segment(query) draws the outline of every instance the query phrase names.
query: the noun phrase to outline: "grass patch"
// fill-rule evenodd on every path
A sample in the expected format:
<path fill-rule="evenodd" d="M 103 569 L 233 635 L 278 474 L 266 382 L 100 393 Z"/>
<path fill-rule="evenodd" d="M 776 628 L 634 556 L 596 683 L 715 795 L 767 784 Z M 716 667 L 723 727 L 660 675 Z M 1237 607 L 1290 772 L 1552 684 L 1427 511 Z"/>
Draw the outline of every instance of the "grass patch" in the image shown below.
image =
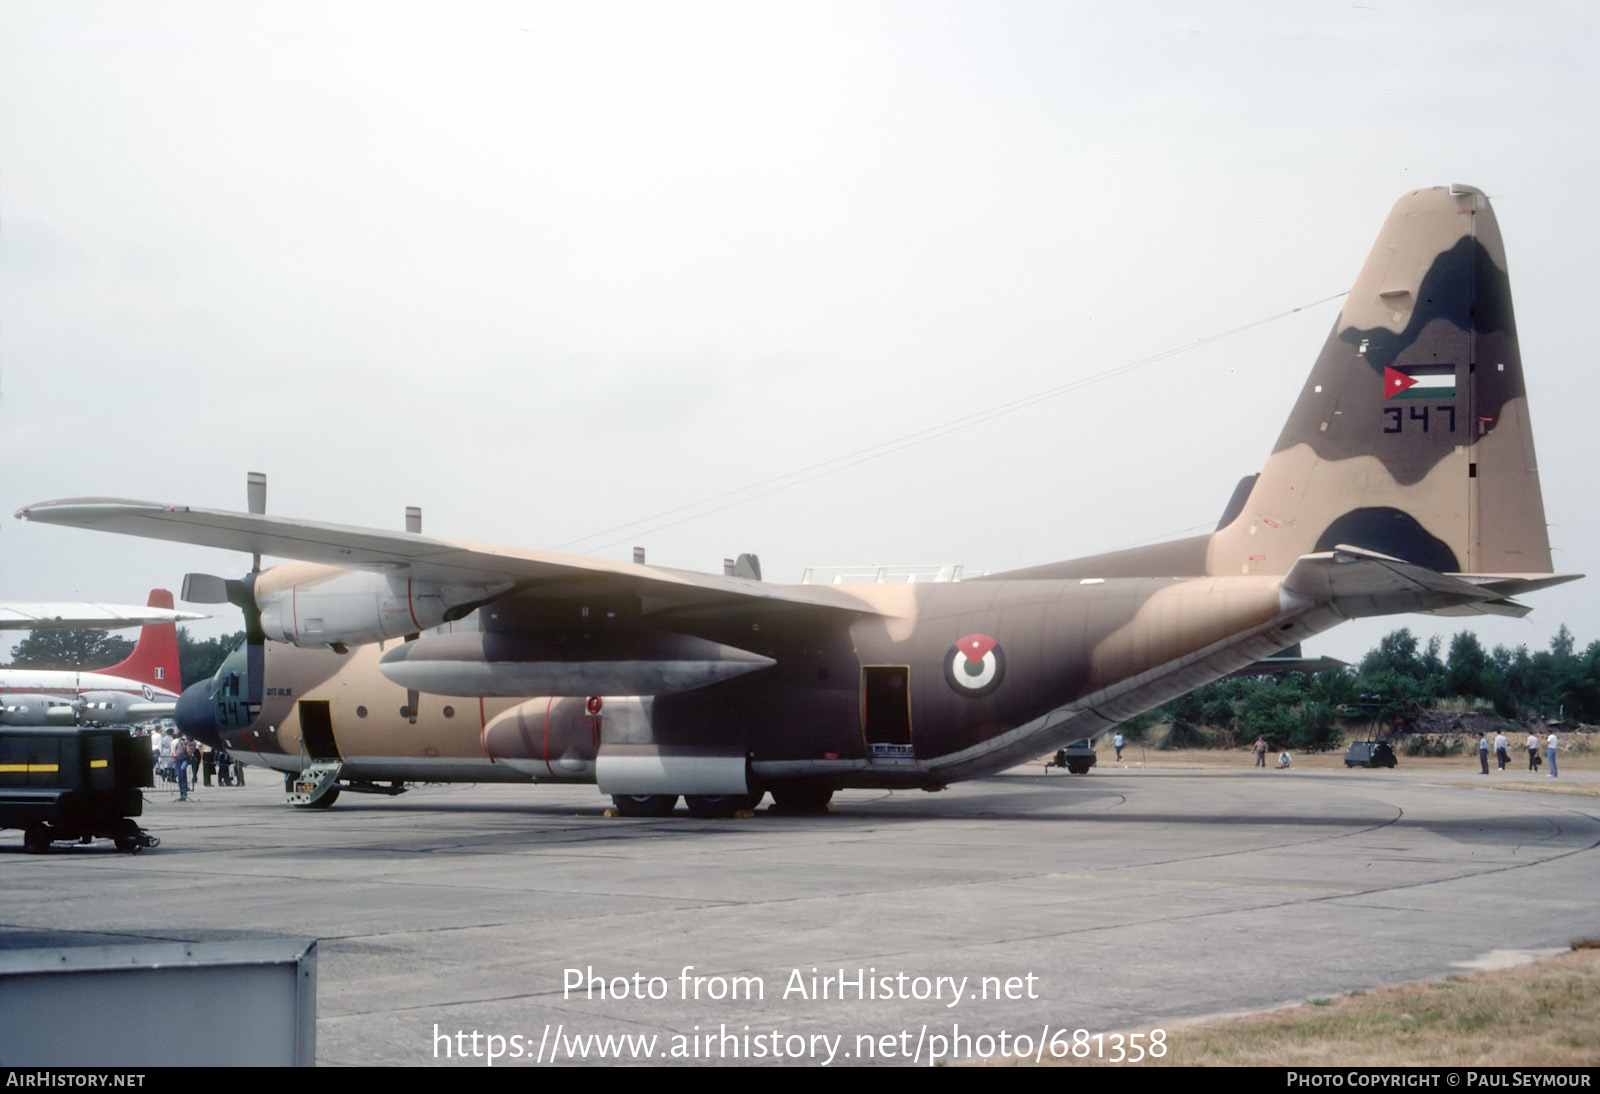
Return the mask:
<path fill-rule="evenodd" d="M 1536 782 L 1453 782 L 1440 785 L 1460 786 L 1562 795 L 1600 797 L 1600 786 L 1553 780 L 1547 780 Z"/>
<path fill-rule="evenodd" d="M 1593 1066 L 1600 1063 L 1600 939 L 1582 939 L 1569 954 L 1503 971 L 1454 975 L 1443 980 L 1378 988 L 1245 1017 L 1192 1023 L 1167 1029 L 1168 1054 L 1140 1066 L 1252 1065 L 1257 1066 Z M 1093 1064 L 1098 1061 L 1066 1059 L 1051 1064 Z"/>

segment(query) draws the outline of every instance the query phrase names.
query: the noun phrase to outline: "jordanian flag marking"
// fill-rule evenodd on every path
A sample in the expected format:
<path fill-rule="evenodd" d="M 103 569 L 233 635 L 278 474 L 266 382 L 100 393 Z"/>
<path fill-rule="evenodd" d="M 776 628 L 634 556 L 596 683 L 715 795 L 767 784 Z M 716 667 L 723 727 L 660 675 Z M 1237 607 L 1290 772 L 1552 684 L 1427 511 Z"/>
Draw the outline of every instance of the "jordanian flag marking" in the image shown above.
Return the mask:
<path fill-rule="evenodd" d="M 1452 364 L 1384 367 L 1384 400 L 1395 398 L 1410 399 L 1445 399 L 1454 398 L 1456 391 L 1456 367 Z"/>

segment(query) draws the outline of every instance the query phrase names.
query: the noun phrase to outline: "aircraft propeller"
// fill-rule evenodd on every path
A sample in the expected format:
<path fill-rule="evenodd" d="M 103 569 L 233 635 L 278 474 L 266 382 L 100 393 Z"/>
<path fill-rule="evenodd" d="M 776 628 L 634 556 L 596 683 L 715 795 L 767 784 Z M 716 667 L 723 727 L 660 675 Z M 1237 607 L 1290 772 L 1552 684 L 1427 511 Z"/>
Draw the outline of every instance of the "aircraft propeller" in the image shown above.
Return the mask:
<path fill-rule="evenodd" d="M 262 625 L 262 612 L 255 595 L 255 583 L 261 571 L 261 553 L 256 551 L 252 553 L 251 571 L 239 579 L 227 579 L 210 574 L 196 573 L 185 574 L 180 597 L 186 602 L 207 604 L 228 603 L 238 607 L 244 615 L 246 640 L 245 689 L 245 718 L 234 718 L 244 725 L 258 717 L 262 708 L 264 689 L 264 654 L 265 632 Z M 266 510 L 267 479 L 265 473 L 249 472 L 247 480 L 247 503 L 250 514 L 263 515 Z M 415 506 L 408 506 L 405 513 L 405 526 L 408 533 L 421 534 L 421 509 Z M 412 723 L 416 721 L 420 698 L 416 690 L 408 688 L 406 711 Z M 217 694 L 214 699 L 219 704 L 237 700 L 237 691 L 230 689 L 227 694 Z M 331 643 L 332 648 L 341 653 L 346 652 L 342 643 Z M 416 640 L 418 635 L 406 635 L 406 641 Z"/>
<path fill-rule="evenodd" d="M 258 551 L 252 553 L 251 571 L 240 579 L 226 579 L 209 574 L 189 573 L 184 576 L 180 597 L 184 602 L 206 604 L 229 603 L 239 608 L 244 615 L 246 640 L 246 686 L 247 722 L 260 714 L 264 685 L 264 632 L 261 625 L 261 613 L 253 593 L 255 578 L 260 572 L 261 555 Z M 247 503 L 249 512 L 258 515 L 265 514 L 267 481 L 265 473 L 249 472 L 247 478 Z"/>

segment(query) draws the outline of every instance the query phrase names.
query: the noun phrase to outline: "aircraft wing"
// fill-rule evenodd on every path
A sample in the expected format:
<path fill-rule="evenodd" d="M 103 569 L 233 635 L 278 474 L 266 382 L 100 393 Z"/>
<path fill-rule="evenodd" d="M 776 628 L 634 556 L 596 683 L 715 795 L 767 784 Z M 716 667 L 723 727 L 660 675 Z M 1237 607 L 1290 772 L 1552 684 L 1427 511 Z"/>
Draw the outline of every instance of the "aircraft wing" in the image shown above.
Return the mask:
<path fill-rule="evenodd" d="M 748 578 L 706 574 L 544 551 L 450 540 L 413 533 L 298 520 L 277 516 L 107 498 L 79 498 L 39 503 L 16 511 L 18 519 L 85 528 L 370 571 L 409 573 L 418 580 L 470 584 L 512 580 L 526 594 L 546 585 L 563 596 L 590 592 L 639 594 L 649 610 L 746 611 L 755 606 L 795 605 L 813 609 L 878 614 L 877 610 L 838 586 L 776 586 Z"/>
<path fill-rule="evenodd" d="M 206 614 L 186 611 L 139 606 L 91 602 L 0 603 L 0 630 L 34 630 L 76 628 L 85 629 L 119 629 L 152 624 L 173 623 L 210 618 Z"/>

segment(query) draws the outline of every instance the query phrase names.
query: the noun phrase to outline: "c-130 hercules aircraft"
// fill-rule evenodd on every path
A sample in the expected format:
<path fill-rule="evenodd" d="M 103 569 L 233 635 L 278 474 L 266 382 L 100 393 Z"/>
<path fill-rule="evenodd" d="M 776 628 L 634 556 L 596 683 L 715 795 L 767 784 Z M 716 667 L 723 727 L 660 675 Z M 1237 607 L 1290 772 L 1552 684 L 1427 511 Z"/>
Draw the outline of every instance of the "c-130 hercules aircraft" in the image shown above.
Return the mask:
<path fill-rule="evenodd" d="M 1353 617 L 1404 612 L 1526 614 L 1510 597 L 1579 577 L 1553 573 L 1502 243 L 1487 197 L 1461 185 L 1411 191 L 1394 206 L 1262 472 L 1241 483 L 1215 533 L 956 582 L 786 586 L 760 581 L 758 565 L 713 575 L 426 536 L 265 516 L 264 479 L 248 514 L 96 497 L 40 503 L 19 511 L 20 518 L 298 559 L 232 581 L 190 574 L 184 599 L 235 603 L 245 611 L 247 641 L 210 680 L 187 689 L 177 714 L 184 732 L 289 773 L 300 772 L 298 804 L 327 804 L 339 783 L 365 790 L 377 779 L 595 781 L 625 815 L 663 815 L 682 797 L 702 816 L 751 807 L 767 792 L 783 807 L 819 807 L 842 787 L 944 787 L 1085 738 Z"/>

